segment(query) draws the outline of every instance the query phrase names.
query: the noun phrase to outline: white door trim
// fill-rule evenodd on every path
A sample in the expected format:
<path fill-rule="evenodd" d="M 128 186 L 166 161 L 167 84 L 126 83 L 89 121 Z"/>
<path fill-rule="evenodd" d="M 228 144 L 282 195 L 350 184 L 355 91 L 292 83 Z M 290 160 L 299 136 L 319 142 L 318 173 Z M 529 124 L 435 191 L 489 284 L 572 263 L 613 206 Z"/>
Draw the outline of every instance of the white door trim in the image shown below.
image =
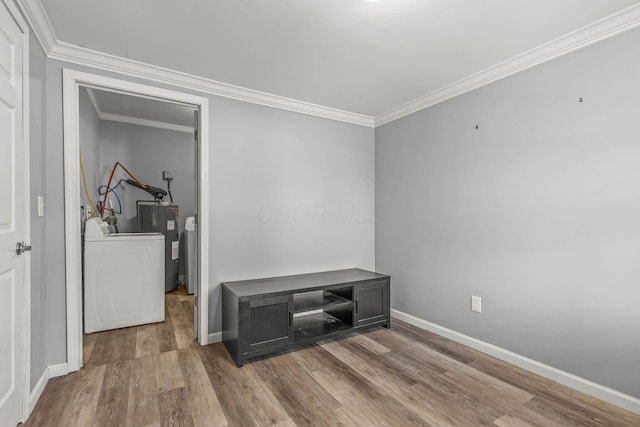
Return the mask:
<path fill-rule="evenodd" d="M 30 97 L 29 86 L 30 75 L 29 70 L 29 27 L 23 16 L 13 1 L 2 0 L 3 4 L 7 7 L 23 34 L 22 64 L 23 74 L 22 82 L 23 110 L 23 153 L 24 163 L 23 167 L 25 192 L 24 197 L 24 207 L 26 226 L 24 232 L 25 241 L 30 245 L 30 229 L 31 225 L 30 216 L 31 201 L 30 196 L 30 163 L 29 102 Z M 31 330 L 31 287 L 30 262 L 31 256 L 29 252 L 25 252 L 24 270 L 23 309 L 23 347 L 24 355 L 23 359 L 22 392 L 22 416 L 24 421 L 30 416 L 30 354 L 31 348 L 30 344 Z"/>
<path fill-rule="evenodd" d="M 201 345 L 208 345 L 209 257 L 209 122 L 209 102 L 208 98 L 83 72 L 64 68 L 63 73 L 64 159 L 65 230 L 66 297 L 67 309 L 67 362 L 69 372 L 77 371 L 83 365 L 82 352 L 83 329 L 82 324 L 82 303 L 80 195 L 79 142 L 79 90 L 80 86 L 124 92 L 146 97 L 191 105 L 200 110 L 200 129 L 198 137 L 198 156 L 199 162 L 198 181 L 198 216 L 203 219 L 198 223 L 199 237 L 199 258 L 200 272 L 198 290 L 199 317 L 198 322 L 198 340 Z"/>

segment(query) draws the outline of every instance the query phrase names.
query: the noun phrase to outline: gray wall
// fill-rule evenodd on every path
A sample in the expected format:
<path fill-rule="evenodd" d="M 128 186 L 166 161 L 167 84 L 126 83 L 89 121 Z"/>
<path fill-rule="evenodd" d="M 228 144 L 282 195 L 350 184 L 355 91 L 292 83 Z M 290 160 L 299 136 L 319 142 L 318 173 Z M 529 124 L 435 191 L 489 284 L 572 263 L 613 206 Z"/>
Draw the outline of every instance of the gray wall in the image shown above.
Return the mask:
<path fill-rule="evenodd" d="M 166 189 L 166 184 L 162 179 L 162 170 L 170 170 L 173 174 L 172 191 L 174 202 L 180 206 L 181 221 L 195 214 L 195 143 L 193 134 L 125 123 L 101 120 L 98 116 L 85 88 L 81 88 L 79 96 L 79 121 L 80 143 L 88 189 L 93 201 L 102 200 L 104 196 L 99 196 L 98 187 L 107 183 L 115 162 L 119 161 L 140 179 L 143 183 Z M 123 206 L 123 214 L 117 215 L 121 232 L 136 232 L 136 199 L 152 199 L 150 195 L 123 183 L 116 190 Z M 122 169 L 118 168 L 111 187 L 116 185 L 120 178 L 130 178 Z M 81 193 L 82 205 L 87 203 L 81 184 Z M 115 197 L 110 197 L 114 204 L 114 208 L 118 208 Z"/>
<path fill-rule="evenodd" d="M 91 205 L 98 197 L 97 189 L 101 182 L 100 169 L 100 128 L 101 122 L 90 99 L 86 88 L 81 88 L 79 92 L 79 136 L 80 146 L 87 185 L 87 190 L 92 200 L 87 200 L 82 182 L 80 184 L 81 205 Z"/>
<path fill-rule="evenodd" d="M 115 162 L 119 161 L 145 184 L 166 189 L 166 182 L 162 180 L 162 170 L 172 171 L 174 178 L 171 185 L 174 202 L 180 209 L 179 231 L 184 230 L 184 219 L 195 214 L 196 197 L 195 152 L 194 134 L 157 128 L 103 120 L 100 124 L 100 151 L 99 184 L 106 184 Z M 123 205 L 123 214 L 117 215 L 121 232 L 136 232 L 136 200 L 153 200 L 152 196 L 123 182 L 116 191 Z M 115 178 L 129 178 L 120 167 L 116 173 Z M 115 198 L 111 198 L 117 209 Z M 164 200 L 169 202 L 169 195 Z M 118 183 L 114 180 L 112 187 Z"/>
<path fill-rule="evenodd" d="M 30 200 L 31 204 L 30 215 L 31 219 L 30 230 L 32 250 L 29 255 L 31 260 L 31 299 L 30 384 L 32 389 L 47 367 L 46 338 L 46 319 L 44 313 L 46 309 L 46 299 L 45 218 L 37 216 L 37 197 L 45 195 L 46 170 L 47 164 L 45 150 L 45 93 L 46 61 L 44 53 L 36 38 L 31 34 L 29 50 L 30 74 L 29 84 L 30 164 Z"/>
<path fill-rule="evenodd" d="M 203 267 L 209 269 L 210 332 L 218 332 L 221 328 L 219 285 L 221 281 L 354 267 L 374 269 L 374 133 L 372 129 L 185 90 L 210 98 L 210 179 L 211 215 L 208 219 L 210 226 L 210 262 Z M 66 362 L 66 334 L 63 177 L 62 68 L 69 68 L 179 90 L 170 86 L 68 63 L 46 59 L 45 125 L 46 141 L 41 148 L 47 160 L 45 191 L 48 203 L 46 221 L 46 256 L 43 274 L 47 279 L 47 294 L 42 313 L 45 319 L 46 364 L 51 365 Z"/>
<path fill-rule="evenodd" d="M 393 276 L 392 303 L 393 308 L 501 347 L 628 394 L 640 398 L 640 136 L 638 117 L 640 110 L 640 30 L 636 29 L 378 128 L 376 132 L 376 267 Z M 483 314 L 470 312 L 470 295 L 483 297 Z"/>
<path fill-rule="evenodd" d="M 374 269 L 374 133 L 372 129 L 219 98 L 213 105 L 211 116 L 212 147 L 211 180 L 212 211 L 210 235 L 210 271 L 212 275 L 211 302 L 214 318 L 214 331 L 220 331 L 220 293 L 217 282 L 355 267 Z"/>
<path fill-rule="evenodd" d="M 45 225 L 45 239 L 44 274 L 46 278 L 46 297 L 44 310 L 47 365 L 66 363 L 66 307 L 64 234 L 64 178 L 62 166 L 63 152 L 61 143 L 62 129 L 62 105 L 61 91 L 62 81 L 61 74 L 56 67 L 52 67 L 53 61 L 46 59 L 45 102 L 45 138 L 43 151 L 46 158 L 45 183 L 46 204 Z M 53 89 L 59 87 L 59 92 Z"/>

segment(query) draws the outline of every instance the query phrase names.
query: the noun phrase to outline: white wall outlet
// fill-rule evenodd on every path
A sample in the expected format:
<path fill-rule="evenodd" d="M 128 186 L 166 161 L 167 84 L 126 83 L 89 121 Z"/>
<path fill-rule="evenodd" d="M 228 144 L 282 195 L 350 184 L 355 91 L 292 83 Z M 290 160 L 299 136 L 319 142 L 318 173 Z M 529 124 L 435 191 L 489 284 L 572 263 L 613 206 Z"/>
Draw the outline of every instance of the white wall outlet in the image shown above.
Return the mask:
<path fill-rule="evenodd" d="M 44 201 L 43 196 L 39 195 L 37 197 L 37 211 L 38 217 L 43 217 L 44 215 Z"/>
<path fill-rule="evenodd" d="M 481 313 L 482 311 L 482 298 L 478 296 L 473 296 L 472 294 L 471 299 L 471 310 L 475 312 Z"/>

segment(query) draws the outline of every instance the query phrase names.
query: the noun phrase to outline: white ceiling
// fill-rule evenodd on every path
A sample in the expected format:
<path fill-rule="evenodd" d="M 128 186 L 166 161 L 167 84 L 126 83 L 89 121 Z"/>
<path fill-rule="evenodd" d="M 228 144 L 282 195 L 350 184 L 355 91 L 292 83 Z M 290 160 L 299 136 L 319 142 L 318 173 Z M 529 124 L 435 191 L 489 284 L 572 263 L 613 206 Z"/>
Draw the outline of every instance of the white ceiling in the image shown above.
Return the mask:
<path fill-rule="evenodd" d="M 375 2 L 360 0 L 170 0 L 44 0 L 42 4 L 56 39 L 61 42 L 245 88 L 371 117 L 380 117 L 421 97 L 432 94 L 494 66 L 558 39 L 638 2 L 633 0 L 382 0 Z M 22 0 L 28 4 L 38 0 Z"/>
<path fill-rule="evenodd" d="M 174 103 L 110 91 L 94 89 L 87 89 L 97 114 L 103 120 L 116 121 L 169 129 L 193 132 L 195 108 Z"/>

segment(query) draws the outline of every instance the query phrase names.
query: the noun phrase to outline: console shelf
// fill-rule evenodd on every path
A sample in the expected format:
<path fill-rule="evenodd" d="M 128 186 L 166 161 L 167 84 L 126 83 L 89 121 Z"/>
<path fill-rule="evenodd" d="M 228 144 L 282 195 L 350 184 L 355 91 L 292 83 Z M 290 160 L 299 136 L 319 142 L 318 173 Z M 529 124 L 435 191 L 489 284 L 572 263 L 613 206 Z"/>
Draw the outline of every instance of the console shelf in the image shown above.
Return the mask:
<path fill-rule="evenodd" d="M 353 301 L 326 290 L 319 290 L 317 291 L 312 291 L 294 294 L 294 313 L 298 313 L 322 309 L 333 308 L 341 306 L 353 306 Z"/>
<path fill-rule="evenodd" d="M 224 344 L 237 365 L 241 367 L 247 359 L 271 352 L 374 325 L 390 327 L 390 276 L 358 269 L 350 269 L 318 273 L 222 283 L 222 336 Z"/>
<path fill-rule="evenodd" d="M 306 315 L 294 318 L 294 340 L 301 340 L 311 338 L 323 337 L 333 333 L 347 329 L 352 329 L 352 325 L 345 322 L 325 312 Z"/>

